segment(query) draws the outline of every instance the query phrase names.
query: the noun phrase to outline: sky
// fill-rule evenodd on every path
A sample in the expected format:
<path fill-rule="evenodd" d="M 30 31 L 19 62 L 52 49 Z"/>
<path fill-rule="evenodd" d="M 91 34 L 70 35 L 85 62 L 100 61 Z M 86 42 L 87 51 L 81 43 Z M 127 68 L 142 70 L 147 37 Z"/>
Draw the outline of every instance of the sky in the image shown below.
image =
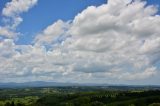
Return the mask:
<path fill-rule="evenodd" d="M 148 85 L 160 85 L 160 29 L 159 31 L 160 23 L 160 0 L 79 0 L 0 0 L 0 82 L 23 82 L 38 81 L 61 82 L 84 83 L 100 83 L 115 84 Z"/>

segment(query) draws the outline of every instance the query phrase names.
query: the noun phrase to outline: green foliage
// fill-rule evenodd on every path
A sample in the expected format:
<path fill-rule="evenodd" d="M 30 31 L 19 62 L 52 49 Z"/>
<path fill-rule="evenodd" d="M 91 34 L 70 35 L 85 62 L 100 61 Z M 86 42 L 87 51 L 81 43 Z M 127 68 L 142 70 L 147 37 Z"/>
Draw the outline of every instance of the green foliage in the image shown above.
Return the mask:
<path fill-rule="evenodd" d="M 129 106 L 136 106 L 134 104 L 130 104 Z"/>
<path fill-rule="evenodd" d="M 152 103 L 154 104 L 150 104 L 149 106 L 160 106 L 160 103 Z"/>
<path fill-rule="evenodd" d="M 100 88 L 100 89 L 88 87 L 84 88 L 79 87 L 73 88 L 75 87 L 59 87 L 55 88 L 34 88 L 14 89 L 1 89 L 0 92 L 1 93 L 0 98 L 0 106 L 160 106 L 160 91 L 158 90 L 152 90 L 154 91 L 148 90 L 108 90 Z"/>
<path fill-rule="evenodd" d="M 139 92 L 121 91 L 97 91 L 92 92 L 82 92 L 71 94 L 64 94 L 52 95 L 46 96 L 38 100 L 36 104 L 38 106 L 52 106 L 54 103 L 54 106 L 147 106 L 152 103 L 156 102 L 160 102 L 160 91 L 147 91 Z"/>

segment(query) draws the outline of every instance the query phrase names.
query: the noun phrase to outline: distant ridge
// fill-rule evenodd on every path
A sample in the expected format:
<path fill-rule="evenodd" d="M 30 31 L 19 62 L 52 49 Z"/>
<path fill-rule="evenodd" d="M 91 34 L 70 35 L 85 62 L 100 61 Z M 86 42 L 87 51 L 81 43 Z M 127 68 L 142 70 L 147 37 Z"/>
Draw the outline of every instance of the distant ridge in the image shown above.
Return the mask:
<path fill-rule="evenodd" d="M 61 87 L 70 86 L 99 86 L 104 87 L 102 86 L 107 87 L 117 87 L 115 88 L 126 87 L 124 88 L 130 87 L 134 88 L 137 87 L 141 88 L 142 87 L 156 87 L 160 88 L 160 85 L 131 85 L 117 84 L 119 85 L 113 84 L 104 84 L 88 83 L 69 83 L 65 82 L 67 83 L 63 82 L 50 82 L 38 81 L 34 81 L 32 82 L 28 82 L 18 83 L 14 82 L 4 83 L 0 83 L 0 88 L 18 88 L 33 87 L 50 87 L 63 86 Z"/>
<path fill-rule="evenodd" d="M 71 86 L 74 85 L 72 86 L 76 85 L 75 86 L 79 84 L 73 83 L 65 83 L 53 82 L 49 82 L 37 81 L 33 81 L 35 82 L 31 82 L 17 83 L 13 82 L 5 83 L 0 83 L 0 88 L 7 88 L 22 87 L 44 87 L 59 86 Z"/>
<path fill-rule="evenodd" d="M 23 87 L 51 87 L 54 86 L 52 87 L 59 86 L 108 86 L 108 84 L 101 84 L 87 83 L 82 84 L 76 83 L 70 83 L 56 82 L 49 82 L 37 81 L 33 81 L 35 82 L 31 82 L 17 83 L 13 82 L 5 83 L 0 83 L 0 88 L 8 88 Z"/>

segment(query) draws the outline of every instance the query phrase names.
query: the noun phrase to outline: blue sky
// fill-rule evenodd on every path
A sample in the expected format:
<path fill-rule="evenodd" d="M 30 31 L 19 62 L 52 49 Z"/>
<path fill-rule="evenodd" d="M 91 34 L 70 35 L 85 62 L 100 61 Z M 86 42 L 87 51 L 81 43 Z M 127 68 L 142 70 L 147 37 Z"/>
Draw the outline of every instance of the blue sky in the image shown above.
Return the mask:
<path fill-rule="evenodd" d="M 23 0 L 0 0 L 0 75 L 0 79 L 3 82 L 12 81 L 16 82 L 27 81 L 43 81 L 74 82 L 85 83 L 90 82 L 124 84 L 160 84 L 159 80 L 160 52 L 159 53 L 160 43 L 159 31 L 160 19 L 160 0 L 110 0 L 108 2 L 105 0 Z M 146 1 L 147 5 L 144 5 Z"/>
<path fill-rule="evenodd" d="M 89 6 L 98 6 L 103 4 L 107 2 L 107 0 L 69 0 L 71 1 L 65 0 L 48 0 L 47 2 L 44 0 L 42 0 L 38 2 L 38 3 L 33 9 L 32 7 L 32 11 L 30 11 L 21 15 L 25 21 L 19 25 L 20 26 L 16 29 L 22 33 L 22 34 L 19 38 L 19 40 L 15 43 L 20 44 L 30 44 L 35 35 L 41 31 L 46 27 L 54 22 L 55 22 L 60 19 L 61 19 L 64 21 L 72 20 L 76 15 Z M 160 1 L 158 0 L 146 0 L 148 5 L 159 5 L 160 3 Z M 0 9 L 1 10 L 2 10 L 6 3 L 12 1 L 10 0 L 1 0 Z M 32 26 L 32 27 L 29 26 L 33 25 Z M 2 22 L 1 24 L 3 24 Z"/>
<path fill-rule="evenodd" d="M 30 11 L 21 15 L 25 21 L 19 25 L 20 26 L 16 29 L 22 33 L 24 34 L 22 35 L 21 35 L 19 39 L 16 43 L 19 44 L 27 44 L 31 43 L 32 40 L 36 33 L 40 32 L 41 31 L 46 27 L 54 22 L 55 22 L 60 19 L 64 20 L 65 21 L 71 20 L 79 13 L 83 10 L 92 5 L 94 6 L 98 6 L 103 4 L 106 3 L 106 0 L 69 0 L 71 1 L 65 0 L 48 0 L 47 2 L 44 0 L 42 0 L 38 2 L 38 3 L 33 9 L 32 7 L 32 11 Z M 152 4 L 153 5 L 159 5 L 160 3 L 160 1 L 158 0 L 147 0 L 148 5 Z M 0 6 L 0 10 L 2 10 L 6 3 L 10 1 L 11 0 L 2 0 Z M 32 25 L 32 27 L 29 26 Z"/>
<path fill-rule="evenodd" d="M 19 26 L 19 30 L 23 33 L 25 33 L 25 35 L 21 38 L 24 40 L 21 40 L 17 43 L 26 43 L 24 44 L 30 43 L 31 40 L 35 33 L 36 33 L 42 30 L 46 27 L 59 19 L 61 19 L 65 21 L 71 20 L 80 12 L 86 8 L 91 5 L 98 6 L 106 2 L 106 0 L 69 0 L 71 1 L 65 0 L 48 0 L 46 3 L 46 0 L 40 0 L 37 5 L 32 9 L 33 10 L 27 13 L 28 14 L 24 14 L 23 13 L 22 18 L 23 16 L 25 21 Z M 34 27 L 30 27 L 31 23 L 33 26 Z M 28 37 L 25 37 L 26 36 Z"/>

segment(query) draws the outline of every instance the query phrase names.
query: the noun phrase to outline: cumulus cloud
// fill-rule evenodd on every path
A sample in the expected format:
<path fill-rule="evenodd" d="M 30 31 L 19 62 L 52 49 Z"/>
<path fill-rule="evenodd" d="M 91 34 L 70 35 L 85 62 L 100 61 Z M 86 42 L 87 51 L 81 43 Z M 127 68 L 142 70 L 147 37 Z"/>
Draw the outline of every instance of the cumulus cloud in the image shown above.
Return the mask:
<path fill-rule="evenodd" d="M 66 29 L 67 31 L 70 25 L 69 22 L 64 22 L 61 20 L 59 20 L 53 24 L 49 26 L 42 32 L 38 35 L 36 37 L 34 41 L 35 42 L 37 43 L 35 44 L 42 45 L 52 45 L 54 43 L 58 43 L 58 42 L 60 43 L 65 40 L 66 36 L 65 37 L 66 33 Z"/>
<path fill-rule="evenodd" d="M 9 17 L 13 17 L 20 14 L 24 12 L 26 12 L 37 3 L 38 0 L 12 0 L 12 1 L 7 3 L 5 8 L 3 9 L 2 14 L 5 16 Z"/>
<path fill-rule="evenodd" d="M 14 76 L 18 76 L 22 79 L 29 78 L 35 80 L 35 78 L 45 80 L 64 81 L 91 82 L 94 81 L 104 82 L 108 80 L 117 80 L 122 82 L 125 81 L 135 80 L 133 81 L 148 79 L 157 75 L 159 69 L 160 45 L 160 32 L 158 28 L 160 27 L 160 16 L 156 14 L 158 10 L 156 6 L 153 5 L 147 6 L 145 1 L 135 0 L 109 0 L 108 3 L 97 7 L 91 6 L 86 9 L 77 15 L 72 21 L 68 22 L 63 22 L 61 19 L 46 28 L 42 32 L 37 35 L 33 41 L 33 45 L 17 45 L 11 40 L 7 40 L 1 41 L 0 46 L 0 50 L 5 52 L 0 54 L 0 58 L 2 59 L 0 68 L 1 76 L 5 75 L 12 79 L 17 78 Z M 9 11 L 6 15 L 12 15 Z M 7 50 L 11 51 L 5 53 Z M 28 10 L 24 9 L 23 12 Z M 16 14 L 20 14 L 17 11 Z"/>
<path fill-rule="evenodd" d="M 2 12 L 2 16 L 5 18 L 3 18 L 5 25 L 5 27 L 4 25 L 2 29 L 2 25 L 1 28 L 2 30 L 3 28 L 3 32 L 1 29 L 1 31 L 0 35 L 3 36 L 10 38 L 16 38 L 17 36 L 16 32 L 15 31 L 17 27 L 23 20 L 20 15 L 21 13 L 26 12 L 35 5 L 37 4 L 38 0 L 13 0 L 10 2 L 6 3 L 5 8 L 3 8 Z M 4 30 L 5 28 L 5 32 Z"/>
<path fill-rule="evenodd" d="M 85 53 L 90 53 L 91 55 L 97 53 L 94 58 L 90 59 L 91 63 L 93 59 L 96 63 L 96 59 L 101 60 L 102 64 L 106 64 L 109 68 L 105 67 L 106 71 L 109 71 L 116 67 L 119 70 L 123 70 L 121 74 L 127 72 L 132 73 L 135 71 L 142 72 L 150 67 L 156 67 L 152 61 L 157 62 L 157 58 L 152 55 L 158 56 L 155 54 L 159 53 L 159 44 L 160 46 L 159 37 L 159 32 L 158 28 L 160 24 L 160 19 L 159 15 L 155 15 L 158 9 L 154 6 L 146 6 L 146 2 L 139 1 L 131 2 L 131 0 L 126 2 L 122 2 L 118 1 L 108 1 L 108 4 L 97 7 L 92 6 L 88 8 L 81 13 L 76 16 L 73 22 L 73 25 L 70 30 L 71 35 L 75 35 L 73 37 L 74 41 L 72 43 L 71 48 L 78 51 L 82 51 Z M 92 56 L 88 56 L 84 59 L 87 59 Z M 98 72 L 102 69 L 100 69 L 96 71 Z M 142 73 L 142 78 L 144 78 Z M 150 76 L 148 75 L 146 78 Z"/>
<path fill-rule="evenodd" d="M 0 25 L 0 35 L 8 38 L 13 38 L 11 37 L 15 36 L 19 34 L 11 31 L 6 27 L 1 27 Z"/>

